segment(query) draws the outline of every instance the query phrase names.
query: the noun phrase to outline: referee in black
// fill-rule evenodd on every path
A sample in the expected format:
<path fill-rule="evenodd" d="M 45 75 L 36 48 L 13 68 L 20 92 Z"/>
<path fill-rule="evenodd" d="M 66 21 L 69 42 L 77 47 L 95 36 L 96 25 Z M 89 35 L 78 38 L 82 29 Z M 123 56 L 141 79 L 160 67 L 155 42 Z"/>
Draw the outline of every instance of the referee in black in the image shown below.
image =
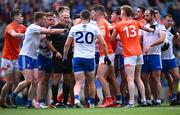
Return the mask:
<path fill-rule="evenodd" d="M 48 43 L 47 43 L 50 50 L 53 51 L 52 64 L 53 62 L 53 73 L 54 71 L 52 78 L 53 82 L 52 87 L 52 89 L 53 105 L 57 106 L 67 106 L 67 103 L 70 91 L 70 87 L 73 76 L 72 73 L 72 59 L 73 55 L 72 46 L 70 49 L 70 51 L 69 51 L 66 65 L 63 65 L 62 60 L 63 51 L 65 43 L 69 33 L 69 31 L 65 31 L 64 33 L 60 33 L 55 35 L 52 35 L 48 36 Z M 66 7 L 62 8 L 61 6 L 59 13 L 59 23 L 57 24 L 53 27 L 52 28 L 64 29 L 65 28 L 68 30 L 70 22 L 70 13 L 68 8 Z M 58 93 L 58 88 L 60 80 L 62 75 L 63 75 L 63 105 L 60 104 L 62 103 L 58 103 L 57 99 Z"/>

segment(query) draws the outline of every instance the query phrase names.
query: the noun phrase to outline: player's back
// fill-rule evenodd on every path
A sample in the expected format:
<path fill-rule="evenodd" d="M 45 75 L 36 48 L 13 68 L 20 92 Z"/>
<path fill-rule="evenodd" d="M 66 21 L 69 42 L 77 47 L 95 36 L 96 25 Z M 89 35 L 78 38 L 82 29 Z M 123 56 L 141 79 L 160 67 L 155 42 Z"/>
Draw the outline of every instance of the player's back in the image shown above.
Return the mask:
<path fill-rule="evenodd" d="M 37 25 L 33 24 L 32 24 L 29 26 L 28 27 L 25 33 L 25 38 L 23 42 L 22 49 L 21 47 L 20 55 L 26 55 L 34 59 L 37 59 L 38 55 L 39 46 L 41 37 L 40 31 L 41 27 Z"/>
<path fill-rule="evenodd" d="M 123 21 L 117 24 L 116 28 L 115 26 L 115 31 L 119 33 L 122 43 L 123 51 L 124 58 L 125 57 L 139 55 L 143 54 L 142 53 L 140 42 L 139 31 L 140 26 L 141 26 L 140 22 L 139 22 L 135 20 L 126 20 L 128 21 Z"/>
<path fill-rule="evenodd" d="M 70 31 L 70 36 L 74 38 L 74 57 L 92 58 L 94 58 L 95 52 L 95 40 L 98 34 L 99 36 L 101 33 L 97 26 L 94 25 L 89 23 L 83 24 L 81 24 L 83 23 L 79 24 L 75 26 L 74 25 Z"/>

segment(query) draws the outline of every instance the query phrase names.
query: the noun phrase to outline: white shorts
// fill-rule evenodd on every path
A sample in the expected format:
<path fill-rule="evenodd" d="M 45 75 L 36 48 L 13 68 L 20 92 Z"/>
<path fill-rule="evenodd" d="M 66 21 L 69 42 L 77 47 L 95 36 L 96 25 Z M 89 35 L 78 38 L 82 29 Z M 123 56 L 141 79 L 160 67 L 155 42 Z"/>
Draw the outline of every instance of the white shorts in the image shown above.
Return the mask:
<path fill-rule="evenodd" d="M 140 56 L 135 56 L 125 57 L 124 60 L 124 66 L 133 65 L 141 65 L 144 63 L 143 59 L 143 55 L 138 55 Z"/>
<path fill-rule="evenodd" d="M 15 71 L 19 70 L 18 67 L 18 61 L 16 60 L 10 60 L 2 58 L 1 61 L 1 69 L 0 70 L 1 76 L 5 76 L 6 74 L 13 73 Z"/>
<path fill-rule="evenodd" d="M 113 53 L 114 54 L 109 54 L 108 56 L 111 61 L 111 66 L 114 66 L 115 54 Z M 104 57 L 106 56 L 101 56 L 99 59 L 99 64 L 104 64 Z"/>

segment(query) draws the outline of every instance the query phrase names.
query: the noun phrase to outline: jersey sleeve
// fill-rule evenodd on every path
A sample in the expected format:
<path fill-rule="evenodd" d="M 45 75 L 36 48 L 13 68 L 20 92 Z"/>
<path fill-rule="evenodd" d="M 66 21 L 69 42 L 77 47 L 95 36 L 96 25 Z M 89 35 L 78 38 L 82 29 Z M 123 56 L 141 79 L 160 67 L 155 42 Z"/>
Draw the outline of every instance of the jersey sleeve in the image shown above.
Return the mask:
<path fill-rule="evenodd" d="M 31 28 L 31 30 L 33 33 L 37 33 L 40 34 L 41 30 L 42 29 L 44 29 L 39 26 L 34 26 L 36 27 Z"/>
<path fill-rule="evenodd" d="M 74 32 L 75 34 L 74 28 L 72 27 L 69 33 L 68 37 L 74 37 Z"/>
<path fill-rule="evenodd" d="M 13 26 L 10 25 L 6 27 L 7 32 L 9 35 L 10 31 L 14 30 Z"/>
<path fill-rule="evenodd" d="M 96 35 L 98 35 L 96 36 L 101 35 L 101 31 L 97 26 L 96 29 Z"/>

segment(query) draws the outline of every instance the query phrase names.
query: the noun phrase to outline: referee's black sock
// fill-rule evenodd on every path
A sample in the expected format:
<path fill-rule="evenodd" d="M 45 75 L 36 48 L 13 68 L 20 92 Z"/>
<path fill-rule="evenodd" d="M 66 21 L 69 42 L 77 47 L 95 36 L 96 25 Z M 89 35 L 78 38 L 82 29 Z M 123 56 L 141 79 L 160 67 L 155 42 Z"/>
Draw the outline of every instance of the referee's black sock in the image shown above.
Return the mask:
<path fill-rule="evenodd" d="M 66 104 L 67 104 L 70 91 L 70 85 L 66 83 L 63 83 L 63 103 Z"/>
<path fill-rule="evenodd" d="M 52 85 L 52 91 L 53 103 L 56 104 L 57 102 L 58 89 L 58 85 Z"/>

